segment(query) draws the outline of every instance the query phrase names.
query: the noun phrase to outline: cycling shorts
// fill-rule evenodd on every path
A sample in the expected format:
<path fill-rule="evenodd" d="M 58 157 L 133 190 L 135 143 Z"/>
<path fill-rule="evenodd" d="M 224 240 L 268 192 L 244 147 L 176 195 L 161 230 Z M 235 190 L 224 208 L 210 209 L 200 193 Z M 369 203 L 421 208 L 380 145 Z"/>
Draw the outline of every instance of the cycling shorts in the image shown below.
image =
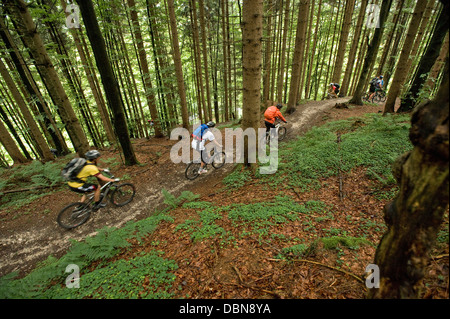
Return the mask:
<path fill-rule="evenodd" d="M 79 193 L 83 193 L 81 194 L 92 192 L 98 189 L 98 185 L 89 183 L 86 183 L 81 186 L 77 188 L 71 187 L 69 185 L 69 189 L 74 192 Z"/>

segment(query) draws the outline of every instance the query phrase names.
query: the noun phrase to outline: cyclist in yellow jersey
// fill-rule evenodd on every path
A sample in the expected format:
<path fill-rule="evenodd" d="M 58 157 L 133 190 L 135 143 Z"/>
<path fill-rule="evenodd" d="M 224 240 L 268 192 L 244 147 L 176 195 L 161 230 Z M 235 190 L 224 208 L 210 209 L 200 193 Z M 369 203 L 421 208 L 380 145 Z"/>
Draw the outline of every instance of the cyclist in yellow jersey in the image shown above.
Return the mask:
<path fill-rule="evenodd" d="M 101 174 L 104 169 L 98 168 L 97 165 L 97 160 L 100 156 L 100 153 L 96 150 L 91 150 L 86 153 L 85 156 L 87 163 L 77 175 L 78 181 L 68 182 L 68 185 L 71 191 L 83 194 L 80 202 L 84 202 L 86 199 L 86 193 L 95 192 L 94 194 L 95 208 L 97 209 L 106 205 L 107 204 L 100 204 L 101 187 L 97 184 L 89 183 L 87 181 L 88 177 L 95 176 L 99 182 L 112 182 L 120 180 L 118 179 L 111 179 Z"/>

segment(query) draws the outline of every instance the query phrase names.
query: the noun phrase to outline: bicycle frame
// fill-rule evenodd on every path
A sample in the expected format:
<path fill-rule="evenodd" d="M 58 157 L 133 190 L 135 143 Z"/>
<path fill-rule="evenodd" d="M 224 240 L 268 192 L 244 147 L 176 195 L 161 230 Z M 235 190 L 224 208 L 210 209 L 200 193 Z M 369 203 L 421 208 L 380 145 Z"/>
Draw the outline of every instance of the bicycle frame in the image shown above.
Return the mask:
<path fill-rule="evenodd" d="M 101 194 L 103 193 L 100 198 L 100 202 L 102 202 L 104 198 L 106 198 L 108 194 L 111 187 L 115 182 L 107 182 L 100 188 L 101 192 Z M 93 192 L 86 196 L 87 198 L 85 202 L 83 203 L 86 204 L 88 207 L 92 202 L 93 200 L 95 195 L 94 192 Z M 109 177 L 114 178 L 114 174 L 113 176 L 109 171 L 110 170 L 104 170 L 111 176 Z"/>

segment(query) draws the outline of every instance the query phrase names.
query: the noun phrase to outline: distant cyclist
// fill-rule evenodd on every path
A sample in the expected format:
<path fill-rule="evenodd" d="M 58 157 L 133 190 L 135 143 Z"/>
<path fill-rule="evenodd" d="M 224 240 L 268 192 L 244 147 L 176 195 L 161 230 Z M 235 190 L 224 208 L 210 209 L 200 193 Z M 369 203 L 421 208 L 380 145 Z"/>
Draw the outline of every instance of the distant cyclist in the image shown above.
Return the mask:
<path fill-rule="evenodd" d="M 334 97 L 337 98 L 338 98 L 338 94 L 340 91 L 340 85 L 337 83 L 330 83 L 329 88 L 329 94 Z"/>
<path fill-rule="evenodd" d="M 370 93 L 369 100 L 373 100 L 372 99 L 377 91 L 383 90 L 384 82 L 383 77 L 381 74 L 380 76 L 375 78 L 371 80 L 370 85 L 369 91 Z"/>
<path fill-rule="evenodd" d="M 193 139 L 191 145 L 193 149 L 200 153 L 201 159 L 201 166 L 198 173 L 201 174 L 207 173 L 207 170 L 203 168 L 209 161 L 209 155 L 206 149 L 205 145 L 208 140 L 212 142 L 219 147 L 223 147 L 215 139 L 214 135 L 210 129 L 215 127 L 215 123 L 211 121 L 206 124 L 201 125 L 194 131 L 192 135 Z"/>
<path fill-rule="evenodd" d="M 282 104 L 278 104 L 275 106 L 271 106 L 267 108 L 264 114 L 266 130 L 266 135 L 268 135 L 270 131 L 271 128 L 275 128 L 275 121 L 277 118 L 281 120 L 285 123 L 287 123 L 286 119 L 285 119 L 280 111 L 281 108 L 283 107 Z"/>
<path fill-rule="evenodd" d="M 112 179 L 108 178 L 101 174 L 102 169 L 97 167 L 97 161 L 100 156 L 100 152 L 96 150 L 91 150 L 84 154 L 87 161 L 87 163 L 76 176 L 77 180 L 78 181 L 68 182 L 69 189 L 74 192 L 83 194 L 83 195 L 80 201 L 82 204 L 86 199 L 86 194 L 91 192 L 95 192 L 94 197 L 95 204 L 94 209 L 98 209 L 105 206 L 107 204 L 100 204 L 101 187 L 97 184 L 89 183 L 87 181 L 88 177 L 95 176 L 99 182 L 112 182 L 119 181 L 119 179 Z"/>

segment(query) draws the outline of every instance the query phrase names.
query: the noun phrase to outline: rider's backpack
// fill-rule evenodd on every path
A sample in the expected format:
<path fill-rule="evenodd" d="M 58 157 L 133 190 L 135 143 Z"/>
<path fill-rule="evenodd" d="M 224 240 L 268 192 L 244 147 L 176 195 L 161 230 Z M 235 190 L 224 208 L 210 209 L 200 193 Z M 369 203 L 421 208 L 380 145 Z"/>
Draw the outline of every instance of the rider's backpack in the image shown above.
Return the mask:
<path fill-rule="evenodd" d="M 70 162 L 66 164 L 66 166 L 62 169 L 61 174 L 65 181 L 70 182 L 70 181 L 74 182 L 78 182 L 81 180 L 77 178 L 77 176 L 82 169 L 87 163 L 86 159 L 82 158 L 75 158 L 70 161 Z"/>
<path fill-rule="evenodd" d="M 201 141 L 204 131 L 208 129 L 209 127 L 205 124 L 201 124 L 192 134 L 192 136 L 193 138 Z"/>
<path fill-rule="evenodd" d="M 378 80 L 378 78 L 376 77 L 374 78 L 370 81 L 370 85 L 373 86 L 375 86 Z"/>

